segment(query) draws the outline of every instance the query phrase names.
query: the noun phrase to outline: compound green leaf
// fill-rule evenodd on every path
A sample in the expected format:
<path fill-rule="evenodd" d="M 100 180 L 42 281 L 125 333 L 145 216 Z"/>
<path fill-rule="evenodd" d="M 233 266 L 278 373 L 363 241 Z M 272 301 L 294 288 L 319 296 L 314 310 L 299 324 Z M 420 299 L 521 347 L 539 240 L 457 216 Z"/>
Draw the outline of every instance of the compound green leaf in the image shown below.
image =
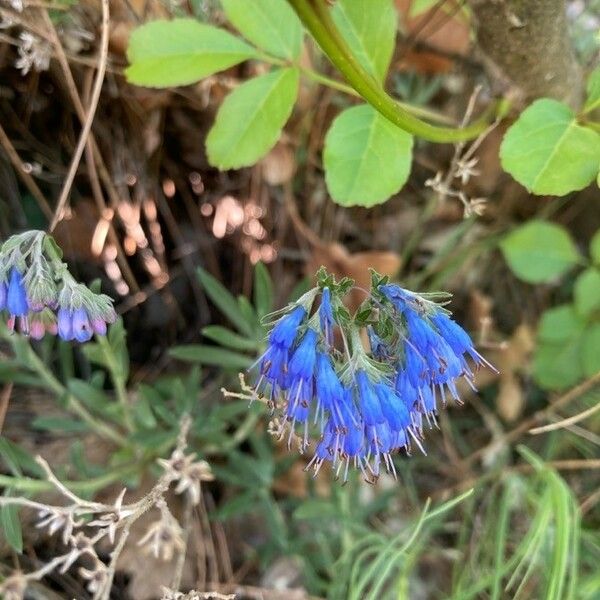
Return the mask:
<path fill-rule="evenodd" d="M 560 390 L 568 388 L 577 383 L 581 378 L 583 373 L 581 359 L 582 337 L 578 336 L 560 344 L 543 344 L 538 347 L 535 354 L 533 364 L 533 375 L 539 385 L 548 389 Z"/>
<path fill-rule="evenodd" d="M 392 124 L 369 105 L 364 104 L 344 110 L 334 121 L 325 138 L 324 155 L 324 162 L 327 187 L 334 201 L 343 206 L 352 206 L 356 205 L 368 207 L 384 202 L 393 194 L 399 191 L 407 179 L 410 171 L 413 137 Z"/>
<path fill-rule="evenodd" d="M 585 327 L 585 322 L 576 311 L 573 304 L 565 304 L 546 310 L 542 315 L 538 331 L 538 337 L 543 342 L 557 343 L 565 341 L 581 334 Z"/>
<path fill-rule="evenodd" d="M 594 131 L 578 124 L 575 116 L 569 107 L 555 100 L 545 98 L 536 101 L 525 110 L 507 132 L 500 148 L 500 156 L 503 168 L 530 191 L 539 195 L 552 195 L 561 196 L 573 191 L 582 189 L 592 182 L 597 175 L 600 162 L 600 135 Z"/>
<path fill-rule="evenodd" d="M 593 264 L 600 266 L 600 228 L 594 235 L 590 243 L 590 254 Z"/>
<path fill-rule="evenodd" d="M 587 90 L 587 96 L 584 108 L 584 112 L 589 112 L 599 107 L 600 107 L 600 67 L 598 67 L 589 75 L 586 88 Z"/>
<path fill-rule="evenodd" d="M 282 68 L 268 73 L 245 82 L 228 95 L 219 110 L 215 122 L 208 135 L 206 142 L 208 157 L 210 164 L 222 170 L 252 165 L 265 155 L 274 145 L 280 136 L 281 131 L 292 111 L 298 93 L 299 74 L 296 68 Z"/>
<path fill-rule="evenodd" d="M 588 329 L 583 336 L 582 349 L 582 358 L 584 375 L 587 377 L 591 377 L 600 371 L 600 323 L 596 323 Z"/>
<path fill-rule="evenodd" d="M 293 60 L 299 57 L 302 41 L 302 25 L 293 10 L 287 2 L 280 0 L 220 0 L 228 18 L 241 34 L 258 47 L 276 56 Z"/>
<path fill-rule="evenodd" d="M 257 52 L 245 42 L 222 29 L 201 23 L 193 19 L 158 20 L 145 24 L 133 31 L 129 43 L 127 54 L 130 65 L 125 71 L 128 81 L 135 84 L 151 87 L 166 87 L 191 84 L 216 72 L 223 70 L 248 59 L 257 57 Z"/>
<path fill-rule="evenodd" d="M 563 274 L 570 268 L 580 262 L 580 257 L 574 244 L 568 232 L 563 228 L 555 224 L 537 220 L 533 220 L 518 228 L 505 237 L 500 245 L 506 260 L 513 271 L 519 278 L 531 283 L 547 282 Z"/>
<path fill-rule="evenodd" d="M 587 316 L 600 309 L 600 270 L 593 268 L 589 268 L 579 275 L 575 283 L 574 290 L 575 305 L 579 313 L 583 316 Z"/>
<path fill-rule="evenodd" d="M 393 0 L 337 0 L 331 10 L 333 19 L 341 34 L 349 45 L 357 59 L 366 70 L 379 81 L 384 80 L 391 60 L 395 44 L 397 24 L 397 14 Z"/>

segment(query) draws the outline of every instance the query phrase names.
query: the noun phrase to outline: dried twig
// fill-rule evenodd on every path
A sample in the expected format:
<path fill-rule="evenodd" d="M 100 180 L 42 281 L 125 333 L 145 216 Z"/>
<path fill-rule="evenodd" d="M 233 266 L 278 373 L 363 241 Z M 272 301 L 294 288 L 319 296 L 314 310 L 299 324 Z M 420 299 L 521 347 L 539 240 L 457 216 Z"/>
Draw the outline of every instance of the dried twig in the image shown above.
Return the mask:
<path fill-rule="evenodd" d="M 67 203 L 71 188 L 90 133 L 94 117 L 99 101 L 106 68 L 108 52 L 109 0 L 102 0 L 102 30 L 100 44 L 98 67 L 90 102 L 86 117 L 75 152 L 72 158 L 71 164 L 60 195 L 55 212 L 49 227 L 49 231 L 53 231 L 62 216 Z M 54 28 L 50 29 L 54 34 L 54 41 L 55 45 L 60 45 L 59 41 Z"/>

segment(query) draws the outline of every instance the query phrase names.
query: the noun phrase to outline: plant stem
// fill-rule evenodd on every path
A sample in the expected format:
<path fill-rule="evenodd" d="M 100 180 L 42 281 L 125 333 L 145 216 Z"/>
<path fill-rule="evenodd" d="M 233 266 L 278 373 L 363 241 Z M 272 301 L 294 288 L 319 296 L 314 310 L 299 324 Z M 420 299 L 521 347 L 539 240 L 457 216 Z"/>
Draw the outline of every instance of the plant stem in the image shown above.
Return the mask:
<path fill-rule="evenodd" d="M 124 437 L 107 424 L 95 418 L 81 403 L 48 369 L 33 350 L 29 348 L 28 366 L 37 373 L 49 389 L 59 397 L 66 396 L 68 408 L 85 422 L 88 426 L 102 437 L 108 439 L 122 447 L 129 445 L 125 437 Z"/>
<path fill-rule="evenodd" d="M 134 431 L 133 421 L 132 421 L 129 402 L 124 380 L 119 373 L 119 368 L 115 361 L 115 357 L 111 347 L 105 336 L 97 335 L 96 339 L 104 355 L 115 389 L 117 399 L 123 410 L 123 417 L 125 425 L 129 431 Z"/>
<path fill-rule="evenodd" d="M 397 126 L 408 132 L 430 141 L 439 142 L 457 142 L 475 138 L 484 131 L 489 124 L 488 114 L 476 122 L 463 128 L 437 127 L 423 121 L 411 114 L 401 105 L 385 92 L 381 84 L 374 79 L 360 64 L 338 31 L 334 23 L 324 0 L 287 0 L 323 51 L 344 76 L 355 91 L 384 116 Z M 507 107 L 502 103 L 499 110 L 504 111 Z"/>
<path fill-rule="evenodd" d="M 92 492 L 101 489 L 127 475 L 137 473 L 141 467 L 139 463 L 135 464 L 114 468 L 105 474 L 98 477 L 88 479 L 84 481 L 68 481 L 62 482 L 65 486 L 74 492 L 79 493 Z M 49 491 L 56 488 L 52 482 L 42 479 L 37 479 L 26 477 L 16 477 L 4 475 L 0 475 L 0 487 L 6 488 L 25 493 L 36 493 Z"/>
<path fill-rule="evenodd" d="M 354 97 L 361 97 L 360 93 L 353 87 L 342 82 L 327 76 L 298 62 L 291 62 L 283 60 L 265 53 L 260 53 L 260 59 L 271 64 L 283 67 L 294 67 L 300 70 L 302 74 L 316 82 Z M 409 113 L 442 123 L 451 124 L 454 122 L 451 118 L 430 109 L 394 100 L 399 107 Z"/>

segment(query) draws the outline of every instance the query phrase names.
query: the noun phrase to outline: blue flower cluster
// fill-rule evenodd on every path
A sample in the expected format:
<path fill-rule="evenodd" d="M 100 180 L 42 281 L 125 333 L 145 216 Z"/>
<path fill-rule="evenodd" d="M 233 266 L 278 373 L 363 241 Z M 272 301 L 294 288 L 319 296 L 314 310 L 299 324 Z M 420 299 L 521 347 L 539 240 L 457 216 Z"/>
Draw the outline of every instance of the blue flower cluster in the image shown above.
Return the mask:
<path fill-rule="evenodd" d="M 10 331 L 16 330 L 35 339 L 41 339 L 46 334 L 57 335 L 65 340 L 89 341 L 94 333 L 106 335 L 107 323 L 115 322 L 116 316 L 110 297 L 94 293 L 85 286 L 76 282 L 60 259 L 46 254 L 48 247 L 51 252 L 54 246 L 47 243 L 48 236 L 43 232 L 30 231 L 11 238 L 0 248 L 0 311 L 8 312 L 7 325 Z"/>
<path fill-rule="evenodd" d="M 314 454 L 307 467 L 317 473 L 324 463 L 330 463 L 338 476 L 347 481 L 350 466 L 360 470 L 367 481 L 374 482 L 383 468 L 396 476 L 392 454 L 402 448 L 408 453 L 415 446 L 424 452 L 422 444 L 424 425 L 435 423 L 437 408 L 445 405 L 447 395 L 460 402 L 456 382 L 461 377 L 473 385 L 473 369 L 489 364 L 476 350 L 469 336 L 440 305 L 397 285 L 385 283 L 375 286 L 368 301 L 372 311 L 361 308 L 359 318 L 350 319 L 338 293 L 328 287 L 314 290 L 291 307 L 274 325 L 269 335 L 267 349 L 258 362 L 259 375 L 255 389 L 257 395 L 267 399 L 273 410 L 281 409 L 284 417 L 280 432 L 282 436 L 289 427 L 288 446 L 296 439 L 301 453 L 306 451 L 314 434 L 318 437 Z M 314 311 L 312 306 L 320 291 L 320 306 Z"/>

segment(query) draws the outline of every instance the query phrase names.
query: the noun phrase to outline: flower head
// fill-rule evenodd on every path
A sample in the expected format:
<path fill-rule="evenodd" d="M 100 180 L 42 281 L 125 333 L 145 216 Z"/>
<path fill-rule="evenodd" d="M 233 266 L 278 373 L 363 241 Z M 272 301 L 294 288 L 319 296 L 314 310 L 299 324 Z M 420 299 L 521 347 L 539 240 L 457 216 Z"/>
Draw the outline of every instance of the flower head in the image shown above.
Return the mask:
<path fill-rule="evenodd" d="M 260 361 L 260 373 L 256 388 L 259 392 L 268 388 L 271 408 L 281 408 L 285 418 L 274 431 L 280 437 L 287 426 L 290 430 L 288 445 L 296 428 L 302 426 L 299 448 L 302 452 L 308 447 L 313 427 L 318 431 L 314 454 L 307 466 L 317 473 L 326 462 L 331 465 L 337 477 L 347 481 L 350 467 L 358 469 L 369 482 L 375 480 L 383 469 L 395 475 L 393 454 L 403 448 L 408 454 L 414 445 L 424 452 L 422 442 L 424 424 L 435 424 L 437 411 L 445 405 L 447 394 L 459 401 L 456 379 L 465 378 L 472 384 L 473 373 L 468 363 L 473 360 L 476 365 L 489 364 L 476 350 L 468 334 L 451 319 L 447 311 L 431 299 L 442 295 L 420 295 L 385 281 L 375 274 L 371 295 L 353 318 L 344 316 L 342 323 L 335 321 L 332 306 L 341 307 L 341 297 L 349 288 L 336 283 L 321 271 L 323 285 L 320 307 L 312 314 L 310 304 L 295 306 L 276 322 L 268 338 L 268 346 Z M 332 334 L 334 324 L 340 328 L 343 348 L 336 348 Z M 369 340 L 368 349 L 364 347 L 364 339 Z"/>
<path fill-rule="evenodd" d="M 86 286 L 75 281 L 60 257 L 60 252 L 54 241 L 42 231 L 28 231 L 8 239 L 0 249 L 0 309 L 8 312 L 8 326 L 10 330 L 18 329 L 22 333 L 40 340 L 46 333 L 60 336 L 63 340 L 89 341 L 93 334 L 106 335 L 107 324 L 116 321 L 116 314 L 109 296 L 94 293 Z"/>

